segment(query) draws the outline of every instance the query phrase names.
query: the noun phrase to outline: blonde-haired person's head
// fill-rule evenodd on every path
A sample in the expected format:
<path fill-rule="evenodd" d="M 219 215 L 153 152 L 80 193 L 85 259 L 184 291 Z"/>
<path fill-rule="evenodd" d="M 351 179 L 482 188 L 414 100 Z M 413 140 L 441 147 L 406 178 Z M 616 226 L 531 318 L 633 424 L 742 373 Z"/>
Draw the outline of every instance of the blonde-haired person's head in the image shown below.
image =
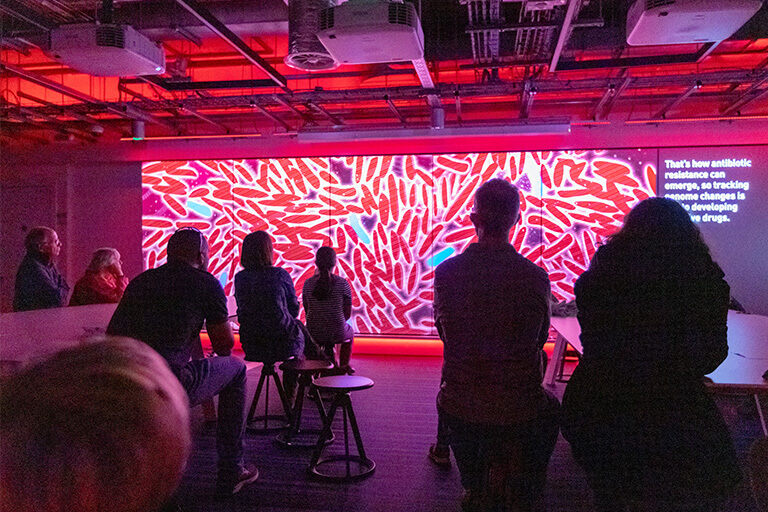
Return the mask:
<path fill-rule="evenodd" d="M 93 254 L 86 272 L 96 273 L 114 266 L 120 263 L 121 255 L 115 248 L 98 248 Z"/>
<path fill-rule="evenodd" d="M 61 352 L 49 359 L 0 382 L 0 512 L 150 512 L 156 510 L 166 502 L 177 486 L 185 467 L 190 447 L 189 409 L 186 394 L 162 357 L 145 344 L 128 338 L 108 338 Z"/>

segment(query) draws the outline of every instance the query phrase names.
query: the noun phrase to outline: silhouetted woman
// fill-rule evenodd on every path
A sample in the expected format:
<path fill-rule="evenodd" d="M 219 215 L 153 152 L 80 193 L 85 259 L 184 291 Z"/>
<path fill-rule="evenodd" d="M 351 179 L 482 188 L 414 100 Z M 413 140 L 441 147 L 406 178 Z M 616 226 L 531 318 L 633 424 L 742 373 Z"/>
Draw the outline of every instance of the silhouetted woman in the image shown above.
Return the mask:
<path fill-rule="evenodd" d="M 354 329 L 345 321 L 350 318 L 352 309 L 351 290 L 349 282 L 340 276 L 333 274 L 337 259 L 335 251 L 330 247 L 322 247 L 317 251 L 315 262 L 318 270 L 315 275 L 306 280 L 302 292 L 302 298 L 306 316 L 306 325 L 313 338 L 319 343 L 328 358 L 334 361 L 339 370 L 348 373 L 355 373 L 349 364 L 352 350 L 352 344 L 354 337 Z M 338 363 L 336 363 L 334 348 L 336 344 L 340 345 Z"/>
<path fill-rule="evenodd" d="M 716 369 L 728 353 L 726 330 L 729 287 L 719 266 L 713 261 L 697 227 L 679 204 L 663 197 L 641 201 L 625 218 L 624 226 L 594 256 L 587 271 L 577 280 L 575 290 L 584 353 L 564 393 L 562 433 L 571 444 L 575 458 L 586 471 L 599 511 L 632 511 L 713 510 L 724 501 L 739 482 L 740 474 L 730 436 L 719 412 L 706 390 L 701 378 Z"/>
<path fill-rule="evenodd" d="M 256 231 L 246 236 L 243 242 L 241 256 L 241 264 L 244 269 L 235 275 L 235 290 L 241 342 L 247 360 L 265 362 L 275 362 L 298 356 L 303 353 L 305 341 L 301 323 L 297 319 L 299 312 L 299 304 L 290 274 L 284 269 L 273 266 L 273 247 L 269 234 L 264 231 Z"/>
<path fill-rule="evenodd" d="M 299 313 L 299 304 L 290 274 L 284 269 L 273 266 L 273 247 L 269 234 L 264 231 L 256 231 L 246 236 L 243 242 L 241 256 L 241 266 L 245 269 L 235 274 L 235 295 L 237 303 L 237 312 L 240 325 L 240 339 L 246 360 L 270 363 L 281 361 L 304 354 L 311 359 L 320 358 L 319 349 L 298 317 Z M 295 390 L 296 375 L 286 373 L 284 384 L 287 393 L 291 399 Z"/>

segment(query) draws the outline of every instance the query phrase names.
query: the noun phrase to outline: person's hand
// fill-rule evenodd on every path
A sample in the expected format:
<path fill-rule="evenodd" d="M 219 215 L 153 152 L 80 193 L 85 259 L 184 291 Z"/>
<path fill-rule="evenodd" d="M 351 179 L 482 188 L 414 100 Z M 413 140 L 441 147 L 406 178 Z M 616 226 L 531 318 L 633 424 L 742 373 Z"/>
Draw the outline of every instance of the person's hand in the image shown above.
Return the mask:
<path fill-rule="evenodd" d="M 120 261 L 118 261 L 109 267 L 108 268 L 109 272 L 114 276 L 117 278 L 123 277 L 123 273 Z"/>

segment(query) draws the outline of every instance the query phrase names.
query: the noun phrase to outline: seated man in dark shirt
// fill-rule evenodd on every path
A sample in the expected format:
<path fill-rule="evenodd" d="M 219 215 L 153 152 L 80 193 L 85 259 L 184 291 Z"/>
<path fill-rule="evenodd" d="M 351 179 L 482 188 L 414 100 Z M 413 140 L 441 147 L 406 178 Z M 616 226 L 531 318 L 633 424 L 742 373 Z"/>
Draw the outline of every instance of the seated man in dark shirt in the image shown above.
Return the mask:
<path fill-rule="evenodd" d="M 557 400 L 541 387 L 540 351 L 548 335 L 550 285 L 547 273 L 518 253 L 509 242 L 509 231 L 519 219 L 519 192 L 512 184 L 500 179 L 485 182 L 477 191 L 471 216 L 479 241 L 460 254 L 439 265 L 435 272 L 434 312 L 438 331 L 445 346 L 441 388 L 438 397 L 438 413 L 450 432 L 449 438 L 466 493 L 461 507 L 465 510 L 505 510 L 528 511 L 541 509 L 547 465 L 557 439 L 558 429 L 555 416 L 558 408 Z"/>
<path fill-rule="evenodd" d="M 14 311 L 25 311 L 61 307 L 65 306 L 69 290 L 69 286 L 53 264 L 60 253 L 61 244 L 55 231 L 49 227 L 38 226 L 30 229 L 25 238 L 26 255 L 22 261 L 16 274 L 15 291 L 13 306 Z"/>
<path fill-rule="evenodd" d="M 218 469 L 217 493 L 234 494 L 258 477 L 258 470 L 251 465 L 243 463 L 243 447 L 246 369 L 243 361 L 230 355 L 235 341 L 228 318 L 225 294 L 218 280 L 206 270 L 208 265 L 208 244 L 202 233 L 194 229 L 180 229 L 169 239 L 167 247 L 168 263 L 157 268 L 147 270 L 130 282 L 107 328 L 107 334 L 132 337 L 146 343 L 164 357 L 188 394 L 191 406 L 195 406 L 215 395 L 219 396 L 217 435 Z M 214 352 L 219 356 L 190 361 L 193 348 L 200 343 L 199 334 L 205 321 Z"/>

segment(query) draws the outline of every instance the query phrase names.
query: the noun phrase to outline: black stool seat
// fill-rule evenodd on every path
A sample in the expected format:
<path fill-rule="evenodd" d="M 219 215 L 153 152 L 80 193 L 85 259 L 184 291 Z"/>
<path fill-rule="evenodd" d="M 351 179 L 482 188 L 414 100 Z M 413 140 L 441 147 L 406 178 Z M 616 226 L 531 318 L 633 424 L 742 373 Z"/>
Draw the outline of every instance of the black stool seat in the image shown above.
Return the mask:
<path fill-rule="evenodd" d="M 313 386 L 321 390 L 326 390 L 338 392 L 349 392 L 367 389 L 373 387 L 374 383 L 371 379 L 360 376 L 338 375 L 340 376 L 329 376 L 316 379 L 313 383 Z"/>
<path fill-rule="evenodd" d="M 373 380 L 360 376 L 341 375 L 318 378 L 312 384 L 312 389 L 332 391 L 334 395 L 328 414 L 324 422 L 324 427 L 317 442 L 308 468 L 311 473 L 323 478 L 342 481 L 350 481 L 359 479 L 369 476 L 375 470 L 375 463 L 366 456 L 355 415 L 351 403 L 350 392 L 363 390 L 371 388 L 374 384 Z M 327 439 L 333 436 L 332 430 L 333 420 L 338 408 L 342 408 L 343 416 L 345 454 L 321 457 Z M 350 453 L 349 444 L 348 423 L 352 430 L 358 454 L 354 455 Z"/>
<path fill-rule="evenodd" d="M 323 430 L 318 428 L 310 429 L 301 429 L 301 423 L 305 391 L 311 384 L 315 374 L 333 367 L 332 363 L 322 360 L 306 360 L 292 359 L 281 364 L 280 368 L 283 372 L 292 371 L 298 374 L 298 389 L 296 395 L 296 399 L 292 413 L 292 421 L 289 429 L 277 434 L 276 441 L 284 446 L 301 447 L 313 447 L 317 440 L 317 435 Z M 310 394 L 314 395 L 321 421 L 325 422 L 326 414 L 322 399 L 316 389 L 310 387 Z M 326 441 L 326 445 L 333 442 L 333 436 Z"/>
<path fill-rule="evenodd" d="M 254 397 L 247 418 L 247 429 L 249 432 L 262 433 L 266 433 L 284 429 L 292 423 L 292 416 L 288 400 L 279 376 L 274 368 L 276 363 L 264 362 L 260 377 Z M 272 379 L 279 395 L 284 414 L 283 415 L 269 414 L 269 398 L 270 378 Z M 256 410 L 262 390 L 265 390 L 264 409 L 264 414 L 257 417 L 255 415 Z"/>

